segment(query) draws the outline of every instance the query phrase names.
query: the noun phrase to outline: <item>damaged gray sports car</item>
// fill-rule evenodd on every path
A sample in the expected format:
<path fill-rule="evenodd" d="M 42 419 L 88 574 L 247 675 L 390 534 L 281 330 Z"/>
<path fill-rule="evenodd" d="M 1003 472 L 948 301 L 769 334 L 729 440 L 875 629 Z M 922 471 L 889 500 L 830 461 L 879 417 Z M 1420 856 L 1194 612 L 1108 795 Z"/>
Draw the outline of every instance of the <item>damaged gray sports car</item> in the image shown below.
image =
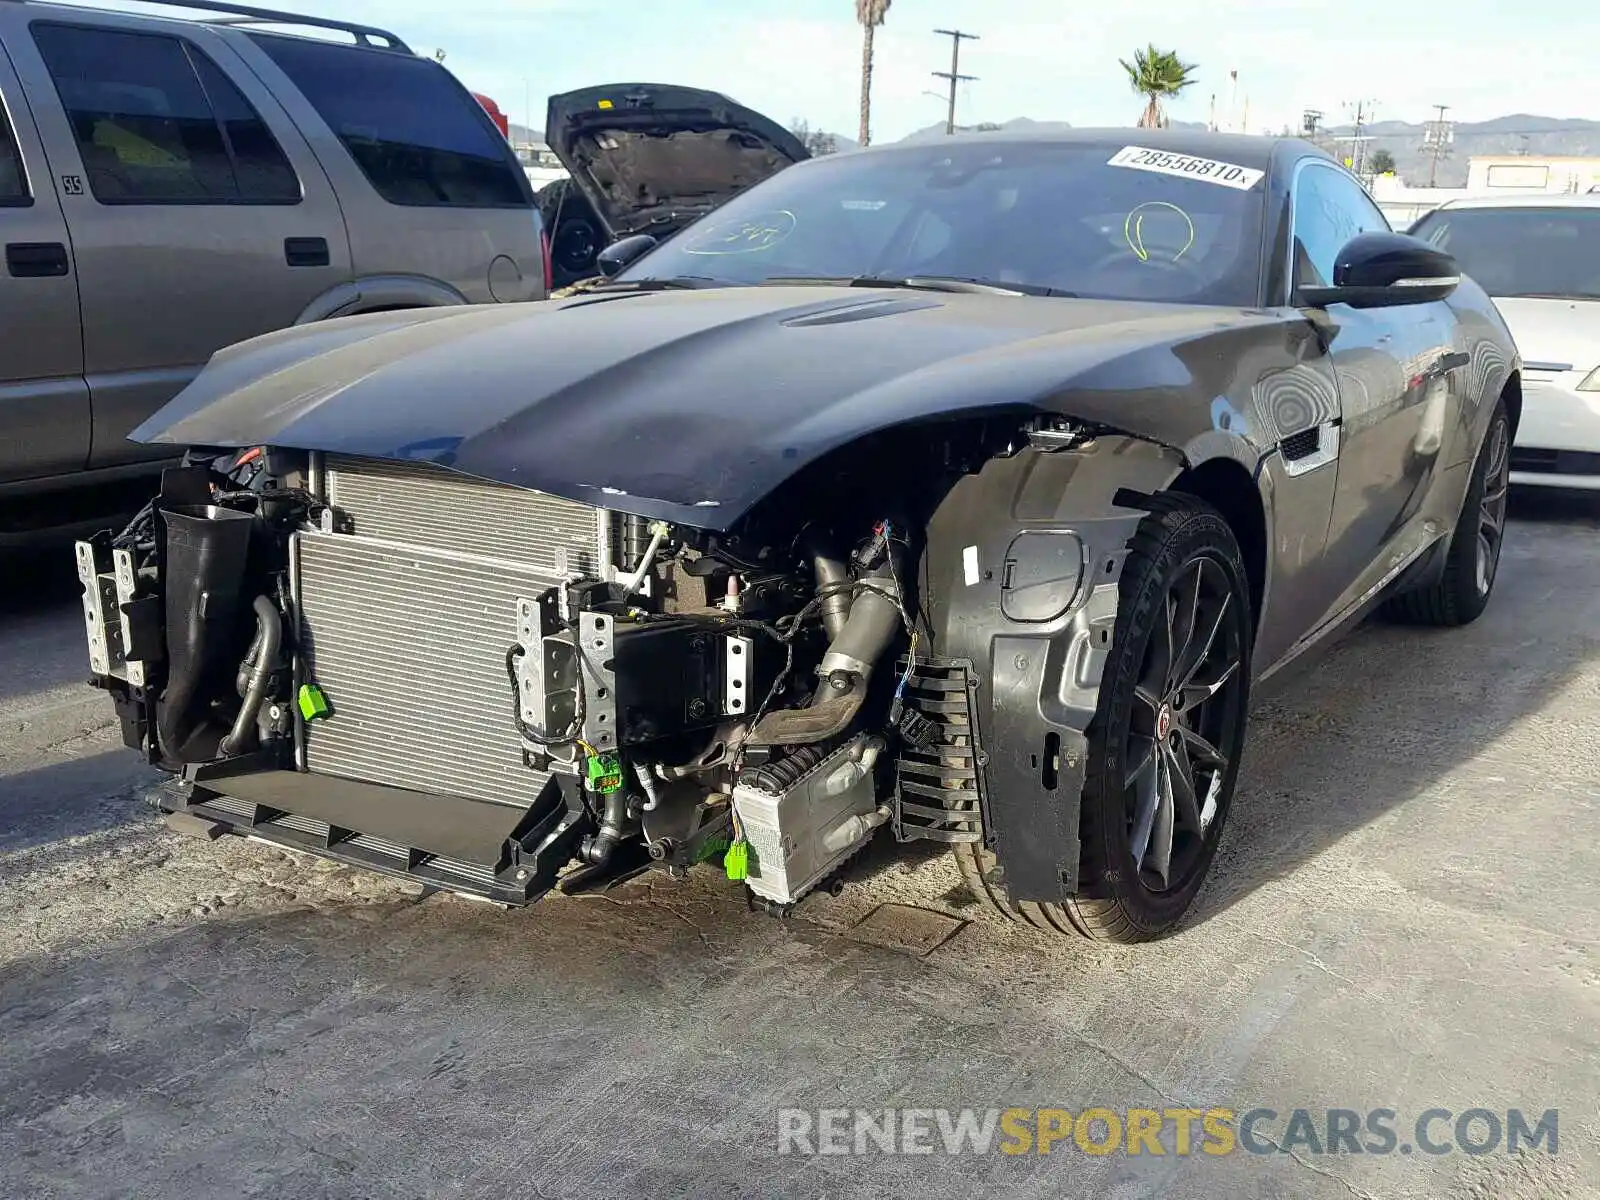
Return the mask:
<path fill-rule="evenodd" d="M 77 546 L 94 674 L 116 702 L 127 742 L 173 775 L 158 804 L 195 821 L 504 904 L 603 887 L 644 870 L 723 869 L 760 906 L 781 915 L 877 837 L 948 843 L 976 894 L 1040 929 L 1137 942 L 1177 928 L 1212 863 L 1236 787 L 1252 690 L 1374 610 L 1434 626 L 1472 622 L 1491 598 L 1505 527 L 1508 451 L 1521 409 L 1520 359 L 1496 308 L 1444 253 L 1390 230 L 1356 179 L 1308 142 L 1127 129 L 966 137 L 811 159 L 775 174 L 661 243 L 636 235 L 607 249 L 607 284 L 563 301 L 369 315 L 272 334 L 222 351 L 190 387 L 134 435 L 188 451 L 130 527 Z"/>

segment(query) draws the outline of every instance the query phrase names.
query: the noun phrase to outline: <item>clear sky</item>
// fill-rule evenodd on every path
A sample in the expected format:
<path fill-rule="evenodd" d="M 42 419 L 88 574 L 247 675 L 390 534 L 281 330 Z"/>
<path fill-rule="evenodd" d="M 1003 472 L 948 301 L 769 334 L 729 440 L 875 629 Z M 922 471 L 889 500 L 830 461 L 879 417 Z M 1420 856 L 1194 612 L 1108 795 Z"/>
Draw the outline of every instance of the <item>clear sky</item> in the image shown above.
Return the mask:
<path fill-rule="evenodd" d="M 1227 115 L 1230 69 L 1239 71 L 1238 102 L 1252 129 L 1298 122 L 1303 108 L 1321 109 L 1329 123 L 1343 123 L 1354 100 L 1374 101 L 1377 119 L 1428 120 L 1433 103 L 1451 104 L 1450 118 L 1470 121 L 1516 113 L 1600 119 L 1600 76 L 1593 47 L 1600 41 L 1600 5 L 1591 0 L 1193 0 L 1111 0 L 1105 3 L 1062 0 L 893 0 L 886 25 L 879 32 L 873 107 L 874 140 L 890 140 L 943 119 L 942 82 L 929 72 L 949 69 L 949 41 L 931 31 L 954 26 L 981 36 L 963 44 L 961 70 L 980 77 L 959 93 L 958 120 L 965 124 L 1023 116 L 1083 124 L 1133 124 L 1141 108 L 1116 60 L 1151 41 L 1199 65 L 1198 82 L 1169 110 L 1175 119 L 1205 121 L 1215 93 L 1219 118 Z M 800 116 L 816 127 L 855 136 L 861 38 L 852 0 L 295 0 L 276 0 L 279 7 L 367 21 L 392 29 L 419 51 L 446 50 L 446 62 L 471 88 L 492 95 L 515 121 L 542 126 L 544 99 L 554 92 L 605 82 L 674 82 L 713 88 L 784 122 Z"/>

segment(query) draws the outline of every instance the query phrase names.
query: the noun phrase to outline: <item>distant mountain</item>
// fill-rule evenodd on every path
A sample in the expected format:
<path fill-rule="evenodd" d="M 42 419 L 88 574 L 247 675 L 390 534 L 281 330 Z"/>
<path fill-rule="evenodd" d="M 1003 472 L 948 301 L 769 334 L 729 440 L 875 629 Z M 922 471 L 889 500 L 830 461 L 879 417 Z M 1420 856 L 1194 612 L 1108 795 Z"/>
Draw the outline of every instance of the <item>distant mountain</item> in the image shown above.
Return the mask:
<path fill-rule="evenodd" d="M 1025 117 L 1017 117 L 1002 123 L 986 123 L 979 125 L 958 125 L 958 132 L 997 131 L 1040 133 L 1059 132 L 1072 128 L 1070 123 L 1062 121 L 1038 121 Z M 942 121 L 915 131 L 900 139 L 901 142 L 915 143 L 935 141 L 946 136 L 946 124 Z"/>
<path fill-rule="evenodd" d="M 1551 118 L 1525 114 L 1515 114 L 1475 123 L 1455 123 L 1453 139 L 1439 159 L 1436 181 L 1438 187 L 1461 187 L 1466 185 L 1468 158 L 1475 156 L 1508 155 L 1553 156 L 1600 156 L 1600 121 Z M 1363 135 L 1371 138 L 1365 147 L 1368 158 L 1378 149 L 1386 150 L 1395 158 L 1397 174 L 1410 186 L 1428 186 L 1433 151 L 1423 146 L 1425 125 L 1398 121 L 1380 121 L 1364 127 Z M 1325 127 L 1320 141 L 1355 135 L 1353 125 Z M 1329 148 L 1347 154 L 1348 143 L 1333 142 Z"/>

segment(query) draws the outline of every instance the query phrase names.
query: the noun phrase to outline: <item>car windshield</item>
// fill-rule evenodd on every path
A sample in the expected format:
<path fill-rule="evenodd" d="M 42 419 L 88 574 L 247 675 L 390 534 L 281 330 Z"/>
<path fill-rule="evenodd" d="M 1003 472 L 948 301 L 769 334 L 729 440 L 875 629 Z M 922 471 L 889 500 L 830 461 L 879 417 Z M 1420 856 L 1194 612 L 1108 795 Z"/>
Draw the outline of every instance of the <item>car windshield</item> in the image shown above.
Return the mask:
<path fill-rule="evenodd" d="M 1600 300 L 1600 207 L 1510 207 L 1501 208 L 1468 208 L 1435 210 L 1413 226 L 1412 232 L 1451 254 L 1463 271 L 1494 297 L 1530 296 Z"/>
<path fill-rule="evenodd" d="M 668 240 L 617 277 L 623 281 L 688 277 L 753 285 L 782 277 L 972 280 L 1086 297 L 1249 306 L 1258 302 L 1263 186 L 1260 170 L 1188 156 L 1100 145 L 977 142 L 826 156 L 792 167 L 753 187 Z"/>

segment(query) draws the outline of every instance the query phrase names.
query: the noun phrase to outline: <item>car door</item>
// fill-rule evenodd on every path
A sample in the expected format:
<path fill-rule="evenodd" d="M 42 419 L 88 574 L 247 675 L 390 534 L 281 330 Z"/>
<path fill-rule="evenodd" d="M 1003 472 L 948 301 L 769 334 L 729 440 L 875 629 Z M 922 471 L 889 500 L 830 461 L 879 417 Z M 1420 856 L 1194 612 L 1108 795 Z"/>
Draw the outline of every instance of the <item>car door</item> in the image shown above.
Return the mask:
<path fill-rule="evenodd" d="M 89 464 L 97 468 L 170 455 L 171 450 L 129 443 L 129 432 L 178 392 L 219 348 L 291 324 L 314 299 L 350 277 L 349 247 L 339 207 L 326 178 L 293 126 L 213 30 L 138 22 L 98 13 L 92 18 L 35 18 L 13 52 L 17 68 L 29 90 L 60 101 L 39 109 L 41 132 L 59 155 L 54 165 L 73 242 L 81 299 L 85 363 L 94 419 Z"/>
<path fill-rule="evenodd" d="M 1445 302 L 1364 309 L 1332 304 L 1326 311 L 1327 342 L 1337 381 L 1340 414 L 1321 432 L 1336 461 L 1336 482 L 1327 540 L 1322 558 L 1323 592 L 1334 599 L 1326 617 L 1336 619 L 1419 556 L 1433 532 L 1421 512 L 1440 465 L 1441 438 L 1450 405 L 1459 398 L 1454 318 Z M 1291 304 L 1299 287 L 1332 284 L 1334 262 L 1341 248 L 1357 234 L 1391 227 L 1356 178 L 1327 160 L 1307 159 L 1297 166 L 1291 185 Z"/>
<path fill-rule="evenodd" d="M 29 109 L 4 48 L 0 44 L 0 240 L 5 252 L 0 276 L 0 483 L 83 470 L 90 449 L 90 405 L 85 381 L 78 286 L 67 228 Z"/>

